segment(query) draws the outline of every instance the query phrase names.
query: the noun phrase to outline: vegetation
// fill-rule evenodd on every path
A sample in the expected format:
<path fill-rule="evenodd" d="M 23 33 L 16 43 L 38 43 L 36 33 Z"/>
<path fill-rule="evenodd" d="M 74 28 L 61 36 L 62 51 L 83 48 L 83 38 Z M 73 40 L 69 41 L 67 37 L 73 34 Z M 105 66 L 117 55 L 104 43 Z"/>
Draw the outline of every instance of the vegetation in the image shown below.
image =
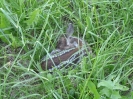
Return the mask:
<path fill-rule="evenodd" d="M 0 99 L 133 99 L 133 28 L 133 5 L 132 0 L 65 0 L 1 0 L 0 5 Z M 87 43 L 91 46 L 94 56 L 90 55 L 83 58 L 81 63 L 77 65 L 75 69 L 69 68 L 67 69 L 55 70 L 52 74 L 47 71 L 43 71 L 40 66 L 40 62 L 42 57 L 55 48 L 58 37 L 65 32 L 66 27 L 69 22 L 72 22 L 74 25 L 75 31 L 74 35 L 84 38 Z"/>

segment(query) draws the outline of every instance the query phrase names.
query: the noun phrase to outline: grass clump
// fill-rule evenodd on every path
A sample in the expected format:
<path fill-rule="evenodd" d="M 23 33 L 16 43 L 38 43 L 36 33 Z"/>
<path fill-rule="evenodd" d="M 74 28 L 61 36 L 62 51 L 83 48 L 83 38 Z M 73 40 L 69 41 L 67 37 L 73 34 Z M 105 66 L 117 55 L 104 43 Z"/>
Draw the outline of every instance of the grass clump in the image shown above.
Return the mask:
<path fill-rule="evenodd" d="M 101 1 L 99 0 L 83 1 L 73 0 L 67 1 L 69 0 L 58 1 L 60 0 L 46 0 L 48 1 L 40 0 L 1 0 L 0 5 L 0 79 L 0 99 L 7 99 L 9 98 L 14 99 L 79 99 L 132 99 L 133 95 L 133 52 L 133 29 L 132 31 L 133 23 L 133 18 L 132 20 L 133 13 L 133 9 L 132 0 L 124 1 L 126 0 L 110 0 L 112 1 L 106 0 Z M 40 67 L 40 61 L 42 57 L 55 48 L 58 37 L 65 32 L 65 28 L 69 22 L 74 23 L 75 31 L 74 35 L 84 38 L 87 43 L 91 46 L 93 53 L 95 57 L 88 56 L 83 58 L 80 64 L 79 63 L 75 69 L 68 68 L 70 69 L 55 70 L 52 74 L 47 71 L 42 71 Z"/>

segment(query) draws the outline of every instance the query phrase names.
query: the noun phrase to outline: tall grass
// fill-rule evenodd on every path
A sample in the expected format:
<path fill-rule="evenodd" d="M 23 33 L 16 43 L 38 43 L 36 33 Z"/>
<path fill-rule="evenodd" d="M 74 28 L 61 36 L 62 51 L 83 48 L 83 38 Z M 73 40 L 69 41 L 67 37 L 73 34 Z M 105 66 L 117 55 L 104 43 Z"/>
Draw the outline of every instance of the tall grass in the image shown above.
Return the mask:
<path fill-rule="evenodd" d="M 132 0 L 124 1 L 126 0 L 80 0 L 46 0 L 48 1 L 40 0 L 1 0 L 0 5 L 0 79 L 0 99 L 132 99 L 133 97 L 133 54 L 133 29 L 132 31 L 133 23 L 133 11 L 133 7 Z M 75 30 L 74 36 L 83 37 L 87 43 L 91 46 L 94 56 L 92 55 L 83 58 L 80 64 L 77 64 L 76 68 L 72 69 L 72 68 L 57 70 L 55 70 L 52 74 L 47 71 L 43 71 L 40 66 L 40 62 L 42 57 L 55 48 L 57 41 L 58 37 L 65 32 L 66 27 L 69 22 L 73 22 Z"/>

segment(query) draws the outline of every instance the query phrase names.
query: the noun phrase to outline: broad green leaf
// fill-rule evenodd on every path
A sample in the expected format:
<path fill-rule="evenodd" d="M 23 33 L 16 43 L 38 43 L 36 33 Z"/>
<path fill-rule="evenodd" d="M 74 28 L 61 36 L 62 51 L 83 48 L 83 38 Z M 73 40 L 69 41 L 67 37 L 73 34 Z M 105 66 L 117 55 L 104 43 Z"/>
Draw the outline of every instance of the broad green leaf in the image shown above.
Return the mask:
<path fill-rule="evenodd" d="M 11 41 L 11 45 L 15 48 L 22 46 L 22 44 L 21 40 L 17 37 L 16 37 L 11 34 L 10 37 Z"/>
<path fill-rule="evenodd" d="M 9 39 L 10 34 L 7 34 L 1 30 L 0 31 L 0 40 L 4 41 L 2 42 L 9 44 L 7 43 L 11 43 L 11 41 Z"/>
<path fill-rule="evenodd" d="M 98 88 L 99 87 L 103 86 L 110 89 L 111 90 L 116 90 L 117 89 L 118 90 L 125 91 L 129 89 L 128 87 L 121 85 L 118 83 L 114 83 L 113 81 L 109 80 L 106 81 L 104 80 L 102 81 L 98 84 Z"/>
<path fill-rule="evenodd" d="M 47 78 L 51 81 L 53 77 L 52 76 L 49 72 L 47 75 Z"/>
<path fill-rule="evenodd" d="M 14 24 L 12 25 L 16 27 L 14 28 L 18 28 L 18 23 L 17 22 L 18 20 L 15 14 L 15 16 L 13 15 L 11 15 L 13 14 L 9 12 L 4 9 L 0 8 L 1 11 L 5 16 L 11 24 Z"/>
<path fill-rule="evenodd" d="M 94 95 L 94 99 L 100 99 L 100 96 L 96 88 L 95 84 L 91 81 L 89 81 L 88 84 L 88 86 L 90 90 Z"/>
<path fill-rule="evenodd" d="M 103 88 L 100 92 L 101 95 L 106 95 L 108 97 L 112 96 L 111 95 L 111 91 L 107 88 Z"/>
<path fill-rule="evenodd" d="M 0 29 L 8 28 L 10 26 L 10 22 L 6 19 L 5 15 L 0 12 Z"/>
<path fill-rule="evenodd" d="M 38 19 L 38 18 L 40 11 L 39 9 L 35 9 L 32 13 L 31 11 L 31 15 L 30 13 L 29 18 L 26 22 L 28 25 L 34 25 L 32 24 L 37 23 Z"/>
<path fill-rule="evenodd" d="M 119 93 L 119 91 L 113 91 L 111 97 L 109 98 L 114 99 L 120 99 L 121 97 Z"/>
<path fill-rule="evenodd" d="M 115 85 L 113 89 L 117 90 L 116 89 L 118 90 L 125 91 L 129 90 L 129 88 L 125 86 L 121 85 L 119 83 L 115 84 Z"/>
<path fill-rule="evenodd" d="M 104 86 L 105 87 L 109 88 L 109 89 L 113 90 L 114 85 L 112 81 L 108 80 L 109 81 L 104 80 L 102 81 L 99 83 L 98 82 L 98 87 Z"/>

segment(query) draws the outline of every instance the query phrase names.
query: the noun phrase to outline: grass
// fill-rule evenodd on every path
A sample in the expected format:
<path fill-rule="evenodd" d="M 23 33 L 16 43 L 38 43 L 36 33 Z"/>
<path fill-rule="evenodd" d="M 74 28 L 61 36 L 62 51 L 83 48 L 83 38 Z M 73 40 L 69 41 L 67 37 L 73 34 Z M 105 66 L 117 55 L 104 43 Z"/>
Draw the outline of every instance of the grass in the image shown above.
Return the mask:
<path fill-rule="evenodd" d="M 133 23 L 133 7 L 132 0 L 124 1 L 126 0 L 90 0 L 92 1 L 84 0 L 81 1 L 77 0 L 46 0 L 48 1 L 40 0 L 1 0 L 0 5 L 0 99 L 133 99 L 133 50 L 133 29 L 132 31 Z M 55 48 L 58 37 L 65 32 L 66 27 L 69 22 L 73 22 L 75 30 L 74 36 L 83 37 L 87 43 L 91 46 L 93 53 L 95 57 L 90 56 L 84 57 L 80 64 L 77 65 L 77 68 L 73 69 L 69 68 L 70 69 L 55 70 L 52 74 L 45 71 L 41 70 L 40 63 L 41 58 L 53 49 Z"/>

